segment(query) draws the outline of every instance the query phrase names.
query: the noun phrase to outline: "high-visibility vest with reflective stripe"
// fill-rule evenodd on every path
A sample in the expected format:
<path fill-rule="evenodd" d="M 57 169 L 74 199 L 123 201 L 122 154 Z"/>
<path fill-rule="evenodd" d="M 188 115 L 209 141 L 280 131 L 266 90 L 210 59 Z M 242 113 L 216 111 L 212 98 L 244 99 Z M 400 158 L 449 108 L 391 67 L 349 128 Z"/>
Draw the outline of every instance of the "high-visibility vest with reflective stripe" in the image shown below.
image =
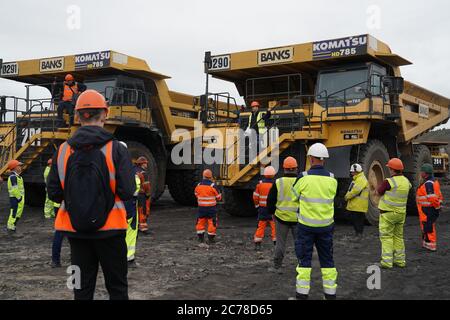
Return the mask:
<path fill-rule="evenodd" d="M 67 102 L 72 100 L 74 94 L 78 94 L 79 92 L 78 86 L 76 83 L 74 86 L 70 87 L 69 85 L 65 84 L 64 83 L 63 101 Z"/>
<path fill-rule="evenodd" d="M 44 181 L 47 186 L 47 181 L 49 174 L 51 170 L 51 166 L 47 166 L 44 171 Z M 51 203 L 52 203 L 54 208 L 60 208 L 60 204 L 52 201 Z"/>
<path fill-rule="evenodd" d="M 23 178 L 19 175 L 14 172 L 8 177 L 8 182 L 7 182 L 9 197 L 18 199 L 23 198 L 25 194 L 24 183 Z M 12 175 L 16 177 L 17 183 L 14 187 L 12 184 L 11 179 Z"/>
<path fill-rule="evenodd" d="M 364 173 L 360 173 L 353 177 L 353 181 L 347 194 L 346 197 L 352 197 L 348 201 L 347 206 L 347 210 L 355 212 L 367 213 L 369 205 L 369 185 Z"/>
<path fill-rule="evenodd" d="M 115 203 L 113 208 L 110 212 L 104 226 L 98 231 L 127 230 L 128 225 L 127 220 L 127 215 L 124 204 L 116 194 L 116 169 L 114 164 L 112 151 L 113 147 L 113 142 L 109 141 L 101 150 L 105 157 L 109 173 L 110 186 L 112 191 L 115 196 Z M 60 146 L 57 161 L 58 173 L 63 191 L 65 187 L 65 178 L 67 169 L 67 165 L 69 158 L 73 151 L 69 144 L 66 142 Z M 75 233 L 76 231 L 73 227 L 70 218 L 69 212 L 67 211 L 63 202 L 59 210 L 55 223 L 55 230 L 60 231 L 71 232 Z"/>
<path fill-rule="evenodd" d="M 258 112 L 256 122 L 257 122 L 257 126 L 261 131 L 261 129 L 265 129 L 266 127 L 265 121 L 263 119 L 263 114 L 262 112 Z M 252 127 L 251 127 L 254 115 L 253 113 L 252 113 L 249 118 L 249 122 L 248 129 L 252 129 Z"/>
<path fill-rule="evenodd" d="M 221 201 L 221 196 L 214 186 L 215 186 L 213 182 L 210 186 L 205 184 L 201 183 L 196 187 L 195 192 L 195 194 L 197 198 L 199 208 L 200 207 L 213 207 L 217 205 L 217 201 Z"/>
<path fill-rule="evenodd" d="M 406 177 L 402 176 L 395 176 L 387 179 L 392 189 L 387 191 L 386 192 L 381 199 L 378 206 L 379 210 L 387 212 L 393 212 L 401 214 L 406 214 L 407 208 L 408 196 L 409 192 L 412 187 L 411 183 Z"/>
<path fill-rule="evenodd" d="M 336 195 L 338 183 L 333 174 L 329 172 L 329 176 L 308 175 L 308 172 L 304 172 L 302 178 L 297 181 L 293 188 L 293 190 L 300 204 L 300 209 L 298 215 L 298 222 L 304 225 L 312 227 L 326 227 L 332 225 L 334 222 L 334 199 Z"/>
<path fill-rule="evenodd" d="M 292 189 L 293 186 L 297 178 L 293 177 L 284 177 L 276 180 L 276 185 L 278 193 L 276 208 L 275 216 L 281 220 L 287 222 L 298 222 L 298 217 L 299 205 L 296 197 Z"/>
<path fill-rule="evenodd" d="M 256 189 L 253 195 L 253 199 L 254 201 L 255 207 L 267 207 L 267 201 L 269 193 L 273 185 L 273 182 L 266 182 L 269 180 L 264 180 L 266 181 L 260 181 L 256 188 Z"/>
<path fill-rule="evenodd" d="M 430 180 L 421 185 L 417 191 L 416 201 L 419 208 L 424 207 L 432 207 L 436 209 L 440 209 L 443 202 L 443 196 L 441 192 L 440 184 L 437 180 L 435 181 Z M 433 184 L 434 193 L 432 194 L 428 194 L 426 187 L 427 182 Z"/>

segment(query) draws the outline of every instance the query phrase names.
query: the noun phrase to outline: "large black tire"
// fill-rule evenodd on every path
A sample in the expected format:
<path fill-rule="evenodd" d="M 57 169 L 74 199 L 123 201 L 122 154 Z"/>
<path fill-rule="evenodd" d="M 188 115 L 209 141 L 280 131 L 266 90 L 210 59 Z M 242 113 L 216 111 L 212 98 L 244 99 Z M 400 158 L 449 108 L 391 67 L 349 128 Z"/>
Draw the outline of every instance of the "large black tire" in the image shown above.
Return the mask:
<path fill-rule="evenodd" d="M 160 171 L 153 155 L 149 149 L 144 145 L 138 142 L 132 141 L 126 141 L 128 146 L 128 150 L 134 163 L 139 157 L 143 156 L 147 158 L 149 162 L 147 172 L 146 174 L 148 175 L 150 180 L 152 193 L 152 200 L 155 201 L 159 198 L 164 191 L 164 183 L 160 184 L 160 179 L 161 171 Z"/>
<path fill-rule="evenodd" d="M 412 185 L 412 188 L 409 194 L 407 209 L 408 214 L 412 215 L 416 215 L 418 214 L 416 202 L 416 192 L 420 185 L 421 177 L 420 175 L 421 167 L 426 163 L 432 164 L 432 158 L 430 150 L 426 146 L 422 145 L 414 145 L 414 152 L 412 156 L 407 156 L 402 159 L 404 163 L 405 167 L 405 175 L 410 181 Z"/>
<path fill-rule="evenodd" d="M 173 199 L 179 204 L 185 206 L 197 206 L 197 200 L 194 193 L 195 189 L 199 182 L 201 178 L 201 174 L 200 169 L 195 169 L 193 170 L 172 170 L 168 172 L 167 177 L 167 183 L 169 191 Z"/>
<path fill-rule="evenodd" d="M 362 166 L 367 178 L 369 182 L 369 209 L 366 215 L 367 220 L 373 225 L 378 225 L 379 217 L 380 211 L 379 213 L 378 205 L 381 198 L 378 194 L 377 189 L 380 184 L 389 176 L 389 171 L 386 165 L 389 160 L 389 155 L 386 147 L 380 140 L 369 140 L 367 144 L 361 146 L 359 153 L 359 162 Z"/>
<path fill-rule="evenodd" d="M 225 199 L 224 206 L 226 212 L 233 216 L 242 217 L 249 217 L 256 216 L 257 214 L 252 197 L 253 192 L 250 190 L 246 190 L 225 188 L 224 193 L 224 201 Z"/>
<path fill-rule="evenodd" d="M 26 183 L 24 184 L 25 190 L 25 203 L 27 206 L 34 207 L 43 207 L 45 203 L 46 193 L 45 186 L 44 184 L 32 183 Z"/>

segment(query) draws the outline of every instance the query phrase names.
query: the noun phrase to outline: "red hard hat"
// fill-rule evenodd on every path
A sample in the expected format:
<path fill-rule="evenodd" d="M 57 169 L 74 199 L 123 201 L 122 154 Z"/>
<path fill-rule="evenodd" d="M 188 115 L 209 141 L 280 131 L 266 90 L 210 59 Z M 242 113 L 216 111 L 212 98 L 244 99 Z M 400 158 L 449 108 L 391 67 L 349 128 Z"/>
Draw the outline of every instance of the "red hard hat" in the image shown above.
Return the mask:
<path fill-rule="evenodd" d="M 9 170 L 13 170 L 17 168 L 19 166 L 23 165 L 24 164 L 16 160 L 12 160 L 8 162 L 8 168 Z"/>
<path fill-rule="evenodd" d="M 283 168 L 286 169 L 296 169 L 298 168 L 298 164 L 296 159 L 292 157 L 289 157 L 284 160 Z"/>
<path fill-rule="evenodd" d="M 260 107 L 260 103 L 257 101 L 253 101 L 251 104 L 252 109 L 254 107 Z"/>
<path fill-rule="evenodd" d="M 47 163 L 47 165 L 52 165 L 52 159 L 49 159 Z"/>
<path fill-rule="evenodd" d="M 211 170 L 207 169 L 208 170 L 204 170 L 203 175 L 204 178 L 211 179 L 213 178 L 213 175 Z"/>
<path fill-rule="evenodd" d="M 403 162 L 399 159 L 397 158 L 393 158 L 388 162 L 387 167 L 393 169 L 393 170 L 402 171 L 404 170 L 404 166 Z"/>
<path fill-rule="evenodd" d="M 73 75 L 69 74 L 68 73 L 65 77 L 65 81 L 74 81 L 74 79 Z"/>
<path fill-rule="evenodd" d="M 86 91 L 82 93 L 79 97 L 77 101 L 75 110 L 92 109 L 108 109 L 108 106 L 105 99 L 103 95 L 98 92 L 94 90 L 86 90 Z"/>
<path fill-rule="evenodd" d="M 148 161 L 146 157 L 140 156 L 142 157 L 139 157 L 136 161 L 136 163 L 137 165 L 148 164 Z"/>

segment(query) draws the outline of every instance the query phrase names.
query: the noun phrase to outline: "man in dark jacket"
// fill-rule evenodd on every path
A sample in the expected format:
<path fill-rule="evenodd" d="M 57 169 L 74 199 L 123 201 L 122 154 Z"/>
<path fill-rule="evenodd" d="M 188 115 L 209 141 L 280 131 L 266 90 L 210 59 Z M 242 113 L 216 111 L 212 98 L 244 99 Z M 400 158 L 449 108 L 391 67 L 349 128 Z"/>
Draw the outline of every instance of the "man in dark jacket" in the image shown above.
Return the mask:
<path fill-rule="evenodd" d="M 80 268 L 81 276 L 81 285 L 74 288 L 75 300 L 93 300 L 99 263 L 104 273 L 106 287 L 112 300 L 128 299 L 127 266 L 127 248 L 125 239 L 127 226 L 126 213 L 123 202 L 132 199 L 136 188 L 135 177 L 130 157 L 127 149 L 114 139 L 113 135 L 103 128 L 108 112 L 107 105 L 104 97 L 96 91 L 88 90 L 79 97 L 76 108 L 82 126 L 68 142 L 63 144 L 53 158 L 51 170 L 48 179 L 48 192 L 50 200 L 62 204 L 55 222 L 55 229 L 64 232 L 70 241 L 72 265 Z M 82 232 L 75 230 L 73 218 L 65 207 L 65 192 L 70 184 L 69 175 L 65 174 L 72 164 L 69 160 L 73 155 L 71 151 L 86 150 L 91 148 L 101 148 L 104 153 L 109 172 L 108 179 L 115 198 L 115 204 L 102 228 L 93 232 Z M 87 191 L 79 190 L 81 194 Z"/>

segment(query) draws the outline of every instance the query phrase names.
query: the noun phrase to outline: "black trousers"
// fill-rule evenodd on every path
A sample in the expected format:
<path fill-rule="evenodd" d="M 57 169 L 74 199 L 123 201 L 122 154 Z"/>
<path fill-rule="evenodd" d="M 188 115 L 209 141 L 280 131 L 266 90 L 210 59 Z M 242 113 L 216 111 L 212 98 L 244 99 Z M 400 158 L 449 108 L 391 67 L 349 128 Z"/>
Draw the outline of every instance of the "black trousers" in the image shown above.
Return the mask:
<path fill-rule="evenodd" d="M 57 115 L 58 119 L 62 120 L 63 118 L 63 114 L 65 109 L 66 110 L 70 117 L 70 124 L 73 125 L 74 121 L 74 108 L 75 108 L 74 104 L 70 101 L 61 101 L 58 106 L 57 111 Z"/>
<path fill-rule="evenodd" d="M 79 267 L 81 272 L 81 290 L 74 289 L 75 300 L 93 300 L 96 284 L 99 264 L 101 265 L 105 280 L 105 284 L 111 300 L 128 300 L 128 288 L 127 275 L 128 271 L 127 256 L 127 247 L 124 235 L 103 239 L 83 239 L 69 238 L 71 250 L 71 264 Z"/>
<path fill-rule="evenodd" d="M 349 216 L 354 228 L 356 234 L 359 235 L 363 234 L 365 222 L 365 215 L 364 213 L 348 211 Z"/>

